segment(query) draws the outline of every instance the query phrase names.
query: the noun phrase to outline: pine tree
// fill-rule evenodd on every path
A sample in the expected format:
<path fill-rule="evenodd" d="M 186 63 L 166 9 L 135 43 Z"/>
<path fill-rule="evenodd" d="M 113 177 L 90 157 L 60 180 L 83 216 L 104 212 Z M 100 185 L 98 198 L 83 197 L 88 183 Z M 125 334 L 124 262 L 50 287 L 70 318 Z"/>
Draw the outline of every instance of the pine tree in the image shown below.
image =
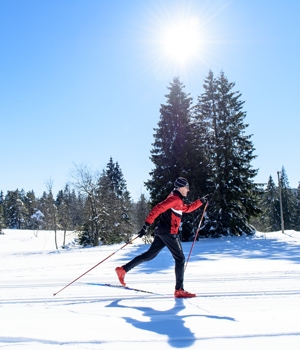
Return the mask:
<path fill-rule="evenodd" d="M 3 191 L 0 191 L 0 234 L 3 234 L 2 228 L 3 230 L 5 227 L 5 219 L 4 214 L 3 201 L 4 203 Z"/>
<path fill-rule="evenodd" d="M 294 230 L 299 231 L 300 231 L 300 182 L 297 189 L 297 191 L 295 203 L 294 220 Z"/>
<path fill-rule="evenodd" d="M 294 227 L 293 216 L 294 218 L 294 210 L 296 205 L 295 200 L 295 198 L 289 185 L 288 177 L 286 173 L 285 169 L 282 165 L 282 168 L 280 178 L 281 187 L 282 195 L 282 204 L 284 223 L 284 228 L 288 230 L 293 229 Z"/>
<path fill-rule="evenodd" d="M 185 88 L 178 78 L 174 78 L 169 88 L 169 92 L 166 96 L 167 99 L 166 104 L 162 104 L 160 110 L 160 118 L 158 126 L 155 130 L 153 147 L 151 151 L 151 159 L 155 167 L 150 173 L 151 178 L 145 184 L 150 193 L 150 199 L 152 206 L 164 200 L 173 188 L 173 183 L 178 176 L 189 177 L 191 165 L 190 163 L 192 156 L 190 153 L 192 147 L 191 142 L 191 108 L 192 98 L 182 90 Z"/>
<path fill-rule="evenodd" d="M 280 230 L 281 224 L 280 206 L 278 189 L 275 184 L 271 175 L 270 177 L 263 195 L 263 199 L 261 204 L 263 215 L 262 213 L 262 218 L 264 225 L 264 232 L 271 232 L 275 231 Z"/>
<path fill-rule="evenodd" d="M 138 232 L 145 223 L 145 219 L 146 217 L 149 213 L 150 209 L 150 205 L 146 198 L 144 194 L 141 194 L 139 199 L 135 205 L 135 228 Z"/>
<path fill-rule="evenodd" d="M 85 200 L 83 196 L 79 193 L 77 195 L 74 189 L 73 189 L 70 196 L 70 208 L 72 215 L 72 223 L 70 229 L 76 229 L 81 226 L 84 221 L 84 206 Z"/>
<path fill-rule="evenodd" d="M 209 71 L 208 77 L 204 81 L 204 93 L 198 97 L 196 106 L 194 107 L 193 120 L 194 143 L 196 164 L 195 165 L 199 172 L 198 179 L 203 179 L 200 183 L 199 193 L 210 193 L 215 190 L 216 176 L 214 172 L 215 168 L 215 163 L 217 162 L 215 150 L 216 144 L 216 139 L 215 134 L 217 129 L 216 122 L 218 118 L 217 113 L 218 98 L 217 89 L 217 85 L 214 78 L 213 72 Z"/>
<path fill-rule="evenodd" d="M 111 157 L 106 169 L 100 176 L 92 173 L 85 168 L 78 168 L 75 185 L 85 196 L 85 217 L 83 227 L 79 236 L 79 243 L 83 245 L 91 245 L 96 246 L 100 243 L 107 244 L 119 243 L 125 240 L 128 241 L 132 233 L 131 215 L 132 211 L 132 207 L 130 195 L 127 189 L 126 183 L 120 167 L 118 163 L 114 163 Z"/>
<path fill-rule="evenodd" d="M 139 231 L 145 223 L 145 219 L 149 213 L 150 209 L 150 204 L 147 200 L 144 194 L 141 194 L 139 200 L 134 205 L 134 228 L 135 232 L 139 232 Z M 150 243 L 151 239 L 150 235 L 151 229 L 150 227 L 149 233 L 143 237 L 144 242 L 146 243 Z"/>
<path fill-rule="evenodd" d="M 26 213 L 26 209 L 23 201 L 23 197 L 24 191 L 19 191 L 18 189 L 15 191 L 8 191 L 4 199 L 3 207 L 4 211 L 4 214 L 6 222 L 6 226 L 11 229 L 24 229 L 25 227 L 26 218 L 27 214 Z"/>
<path fill-rule="evenodd" d="M 65 190 L 60 190 L 57 195 L 55 202 L 56 208 L 57 206 L 58 227 L 63 230 L 64 234 L 63 243 L 62 247 L 65 248 L 66 232 L 71 225 L 71 201 L 70 190 L 68 185 L 66 185 L 64 189 Z"/>
<path fill-rule="evenodd" d="M 104 244 L 118 243 L 122 241 L 129 241 L 132 234 L 132 220 L 131 216 L 132 212 L 132 205 L 131 200 L 123 174 L 118 162 L 114 163 L 111 157 L 109 162 L 99 181 L 99 196 L 100 212 L 102 217 L 101 232 L 101 239 Z"/>
<path fill-rule="evenodd" d="M 44 190 L 42 195 L 38 200 L 38 211 L 41 213 L 38 218 L 39 218 L 39 228 L 42 229 L 46 230 L 50 229 L 50 222 L 49 217 L 47 214 L 48 209 L 47 199 L 48 197 L 46 191 L 45 192 Z"/>
<path fill-rule="evenodd" d="M 249 223 L 250 217 L 258 214 L 257 199 L 259 189 L 253 180 L 257 173 L 251 166 L 251 161 L 255 158 L 253 145 L 250 140 L 251 135 L 245 135 L 245 129 L 249 126 L 243 122 L 246 114 L 242 109 L 244 102 L 240 101 L 241 93 L 233 91 L 235 84 L 228 81 L 223 72 L 215 79 L 210 71 L 204 87 L 205 92 L 198 98 L 197 110 L 198 114 L 197 118 L 200 122 L 201 127 L 206 134 L 203 145 L 203 150 L 207 152 L 209 161 L 207 182 L 208 186 L 214 184 L 219 186 L 213 201 L 209 207 L 205 223 L 204 233 L 211 236 L 230 235 L 252 234 L 254 230 Z"/>
<path fill-rule="evenodd" d="M 192 104 L 192 98 L 184 92 L 184 86 L 177 77 L 173 81 L 168 88 L 169 92 L 166 96 L 167 99 L 166 104 L 162 104 L 160 110 L 160 118 L 158 126 L 155 130 L 153 147 L 151 151 L 151 159 L 155 167 L 150 173 L 151 178 L 145 184 L 150 193 L 150 202 L 152 206 L 164 200 L 174 187 L 173 184 L 176 178 L 182 176 L 187 178 L 191 185 L 190 187 L 189 200 L 192 201 L 200 196 L 201 183 L 205 182 L 201 172 L 204 168 L 201 164 L 200 158 L 197 154 L 197 150 L 194 146 L 192 123 L 191 124 Z M 189 240 L 192 233 L 192 227 L 199 212 L 183 216 L 181 231 L 183 240 Z"/>
<path fill-rule="evenodd" d="M 34 191 L 28 191 L 24 197 L 24 203 L 26 210 L 27 215 L 25 225 L 26 228 L 31 229 L 36 229 L 36 223 L 34 219 L 32 218 L 35 213 L 37 209 L 37 206 L 36 199 Z"/>

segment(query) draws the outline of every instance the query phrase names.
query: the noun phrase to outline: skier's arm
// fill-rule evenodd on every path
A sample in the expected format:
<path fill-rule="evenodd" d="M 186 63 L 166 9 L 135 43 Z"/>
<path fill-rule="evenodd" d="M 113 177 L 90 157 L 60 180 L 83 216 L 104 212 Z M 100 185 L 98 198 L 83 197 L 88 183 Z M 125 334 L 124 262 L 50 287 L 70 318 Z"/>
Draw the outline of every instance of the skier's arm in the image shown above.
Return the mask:
<path fill-rule="evenodd" d="M 182 209 L 183 212 L 188 213 L 189 213 L 197 209 L 201 206 L 203 205 L 203 204 L 200 199 L 198 199 L 192 203 L 187 205 L 188 204 L 184 204 L 183 208 Z"/>
<path fill-rule="evenodd" d="M 148 215 L 145 220 L 145 222 L 149 224 L 153 224 L 154 220 L 161 214 L 167 210 L 177 205 L 180 200 L 178 197 L 172 195 L 166 198 L 166 199 L 155 206 L 152 209 Z"/>

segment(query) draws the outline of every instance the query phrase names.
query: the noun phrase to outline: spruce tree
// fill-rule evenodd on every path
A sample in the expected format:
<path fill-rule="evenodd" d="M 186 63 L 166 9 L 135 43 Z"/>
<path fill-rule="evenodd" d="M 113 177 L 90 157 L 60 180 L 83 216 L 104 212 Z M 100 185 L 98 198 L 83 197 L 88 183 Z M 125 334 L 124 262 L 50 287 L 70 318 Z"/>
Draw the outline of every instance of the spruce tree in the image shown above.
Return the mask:
<path fill-rule="evenodd" d="M 24 190 L 19 191 L 18 189 L 14 191 L 8 191 L 4 199 L 3 205 L 5 220 L 6 220 L 5 224 L 8 228 L 13 229 L 24 229 L 27 215 L 25 206 L 23 200 L 23 196 Z"/>
<path fill-rule="evenodd" d="M 41 197 L 39 198 L 38 203 L 38 209 L 41 213 L 42 214 L 38 217 L 42 220 L 39 221 L 39 225 L 40 229 L 42 229 L 46 230 L 51 229 L 50 226 L 51 226 L 50 222 L 49 217 L 47 214 L 48 208 L 48 196 L 45 190 L 43 193 Z"/>
<path fill-rule="evenodd" d="M 294 230 L 299 231 L 300 231 L 300 182 L 297 189 L 295 204 L 294 219 Z"/>
<path fill-rule="evenodd" d="M 62 248 L 65 248 L 66 234 L 66 233 L 69 227 L 70 229 L 72 219 L 71 206 L 71 199 L 69 185 L 67 184 L 64 189 L 59 191 L 56 198 L 55 204 L 57 208 L 57 212 L 58 222 L 59 227 L 64 233 Z"/>
<path fill-rule="evenodd" d="M 245 130 L 249 126 L 243 122 L 246 114 L 242 109 L 244 102 L 240 100 L 241 94 L 237 91 L 233 91 L 235 84 L 228 81 L 223 72 L 215 79 L 210 71 L 204 85 L 204 92 L 198 99 L 197 110 L 198 114 L 196 118 L 206 134 L 203 145 L 199 144 L 199 151 L 203 146 L 203 152 L 207 152 L 209 163 L 208 167 L 207 190 L 210 191 L 211 184 L 219 185 L 212 204 L 208 207 L 208 214 L 205 221 L 204 233 L 210 236 L 252 234 L 254 230 L 249 223 L 250 217 L 258 214 L 257 199 L 260 190 L 253 180 L 258 171 L 251 167 L 251 161 L 255 158 L 253 145 L 250 139 L 252 135 L 246 135 Z"/>
<path fill-rule="evenodd" d="M 106 167 L 100 175 L 94 176 L 91 172 L 84 168 L 78 168 L 76 178 L 77 182 L 75 184 L 80 191 L 85 194 L 86 198 L 85 203 L 85 219 L 79 237 L 79 243 L 83 245 L 90 245 L 97 246 L 100 242 L 103 244 L 111 244 L 129 240 L 132 234 L 131 213 L 131 200 L 123 174 L 118 163 L 114 163 L 112 157 Z"/>
<path fill-rule="evenodd" d="M 24 203 L 26 210 L 26 214 L 27 214 L 25 226 L 29 229 L 36 229 L 36 224 L 34 219 L 32 218 L 35 213 L 37 209 L 37 206 L 36 199 L 34 191 L 28 191 L 24 197 Z"/>
<path fill-rule="evenodd" d="M 202 179 L 199 191 L 204 194 L 212 192 L 215 190 L 215 178 L 216 176 L 214 172 L 216 162 L 217 162 L 215 150 L 216 146 L 216 140 L 215 133 L 217 129 L 216 125 L 217 117 L 217 106 L 218 102 L 217 87 L 214 77 L 213 72 L 209 71 L 208 77 L 204 81 L 204 93 L 198 96 L 197 103 L 194 108 L 193 119 L 194 146 L 196 155 L 195 156 L 196 161 L 195 166 L 199 173 L 198 178 Z"/>
<path fill-rule="evenodd" d="M 262 219 L 264 226 L 264 232 L 271 232 L 275 231 L 280 230 L 281 224 L 280 206 L 278 188 L 273 180 L 272 176 L 270 176 L 266 188 L 262 197 L 262 201 L 261 205 L 262 211 Z"/>
<path fill-rule="evenodd" d="M 166 103 L 161 105 L 158 126 L 155 130 L 153 147 L 151 151 L 151 159 L 155 167 L 150 173 L 151 178 L 145 184 L 150 193 L 150 202 L 152 206 L 164 200 L 174 187 L 173 184 L 176 178 L 181 176 L 187 178 L 191 185 L 188 200 L 192 201 L 200 196 L 200 190 L 203 179 L 199 172 L 202 168 L 195 147 L 191 118 L 192 110 L 192 99 L 189 94 L 184 92 L 184 86 L 176 76 L 168 88 L 169 92 L 166 96 L 167 100 Z M 198 213 L 193 213 L 183 216 L 181 231 L 183 240 L 189 240 L 192 234 L 194 223 Z"/>
<path fill-rule="evenodd" d="M 5 219 L 4 214 L 3 201 L 4 203 L 3 191 L 0 191 L 0 234 L 4 234 L 3 233 L 2 229 L 5 228 Z"/>
<path fill-rule="evenodd" d="M 285 169 L 282 165 L 282 168 L 280 178 L 281 187 L 282 195 L 282 204 L 284 223 L 284 228 L 288 230 L 292 229 L 294 228 L 294 224 L 293 220 L 294 216 L 294 210 L 296 205 L 295 200 L 295 198 L 289 185 L 288 177 L 286 173 Z"/>
<path fill-rule="evenodd" d="M 148 200 L 146 198 L 144 194 L 141 194 L 141 195 L 138 201 L 134 205 L 134 209 L 133 207 L 134 212 L 133 216 L 134 220 L 134 228 L 135 232 L 139 232 L 145 222 L 145 219 L 149 213 L 150 209 L 150 204 Z M 144 236 L 143 239 L 145 243 L 149 243 L 151 240 L 150 235 L 149 233 L 153 230 L 149 229 L 148 234 Z"/>
<path fill-rule="evenodd" d="M 85 200 L 84 196 L 80 193 L 76 193 L 75 189 L 72 189 L 71 193 L 70 194 L 70 204 L 71 220 L 71 224 L 70 229 L 72 230 L 77 229 L 83 224 L 84 220 L 84 206 Z"/>
<path fill-rule="evenodd" d="M 167 99 L 166 104 L 162 104 L 160 110 L 160 119 L 158 123 L 158 127 L 153 130 L 155 130 L 153 147 L 151 151 L 151 156 L 150 158 L 154 165 L 154 169 L 150 173 L 151 178 L 145 184 L 150 193 L 150 201 L 153 206 L 164 199 L 173 188 L 173 184 L 176 178 L 180 176 L 190 178 L 191 162 L 192 155 L 190 154 L 192 137 L 191 132 L 191 118 L 192 98 L 184 92 L 184 87 L 179 78 L 175 78 L 168 88 L 169 92 L 166 96 Z"/>
<path fill-rule="evenodd" d="M 141 194 L 140 198 L 139 199 L 135 205 L 135 227 L 136 231 L 139 231 L 142 227 L 144 225 L 146 216 L 149 214 L 150 208 L 149 202 L 147 200 L 144 194 Z"/>
<path fill-rule="evenodd" d="M 109 162 L 99 181 L 99 197 L 100 211 L 102 219 L 101 224 L 101 239 L 104 245 L 105 244 L 119 243 L 123 241 L 129 241 L 132 234 L 132 220 L 131 216 L 132 212 L 132 205 L 131 200 L 123 174 L 118 162 L 114 163 L 111 157 Z"/>

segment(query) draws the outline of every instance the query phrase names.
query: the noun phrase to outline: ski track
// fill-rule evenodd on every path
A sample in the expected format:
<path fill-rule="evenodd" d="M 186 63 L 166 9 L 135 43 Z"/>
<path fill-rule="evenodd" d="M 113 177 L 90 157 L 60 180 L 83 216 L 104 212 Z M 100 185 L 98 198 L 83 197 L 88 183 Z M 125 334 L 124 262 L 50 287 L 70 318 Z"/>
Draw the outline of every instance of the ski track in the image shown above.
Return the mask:
<path fill-rule="evenodd" d="M 284 242 L 289 237 L 300 235 L 295 233 L 289 235 L 273 234 L 271 239 L 226 238 L 226 240 L 203 240 L 195 245 L 194 252 L 185 275 L 185 289 L 197 294 L 197 298 L 183 299 L 174 299 L 174 262 L 168 251 L 163 251 L 153 261 L 139 266 L 126 275 L 127 287 L 145 290 L 156 294 L 145 293 L 98 284 L 118 284 L 114 269 L 146 249 L 143 245 L 137 245 L 121 251 L 115 257 L 62 290 L 60 290 L 96 263 L 116 250 L 119 246 L 79 249 L 57 252 L 47 251 L 43 236 L 46 232 L 30 239 L 27 252 L 23 232 L 16 232 L 20 244 L 15 240 L 9 245 L 9 235 L 1 237 L 0 251 L 4 263 L 0 265 L 1 292 L 0 297 L 0 310 L 4 321 L 1 326 L 0 347 L 15 349 L 21 348 L 33 350 L 60 348 L 82 350 L 109 350 L 119 348 L 134 350 L 140 349 L 153 350 L 154 345 L 161 349 L 186 348 L 207 350 L 264 349 L 280 350 L 285 349 L 296 350 L 300 348 L 299 316 L 300 298 L 300 269 L 299 244 Z M 41 239 L 43 252 L 39 252 L 40 247 L 33 248 Z M 185 251 L 189 252 L 190 244 L 184 244 Z M 262 246 L 263 256 L 259 251 L 258 246 Z M 21 249 L 17 254 L 14 249 Z"/>
<path fill-rule="evenodd" d="M 2 297 L 0 301 L 0 305 L 11 304 L 41 304 L 45 303 L 62 305 L 65 304 L 98 303 L 116 300 L 145 300 L 170 299 L 174 299 L 173 293 L 160 294 L 155 292 L 153 294 L 137 291 L 126 290 L 121 287 L 118 293 L 114 292 L 112 296 L 104 294 L 110 294 L 108 289 L 117 289 L 117 286 L 105 286 L 87 283 L 87 286 L 92 286 L 93 289 L 97 289 L 96 293 L 94 292 L 89 295 L 81 296 L 79 288 L 73 287 L 74 296 L 64 296 L 64 291 L 62 291 L 60 296 L 51 295 L 42 297 L 35 296 L 21 297 L 16 298 Z M 205 298 L 266 298 L 276 296 L 283 297 L 296 296 L 300 296 L 300 288 L 284 288 L 282 289 L 236 290 L 225 291 L 213 290 L 209 292 L 196 291 L 197 298 L 195 300 Z M 46 294 L 44 290 L 46 288 L 48 293 L 49 288 L 62 288 L 60 284 L 55 285 L 51 284 L 37 284 L 33 283 L 22 287 L 8 284 L 1 285 L 1 288 L 16 290 L 30 293 L 30 290 L 34 290 L 36 294 Z M 226 283 L 236 279 L 230 278 L 222 279 L 222 282 L 226 281 Z M 262 278 L 254 280 L 258 283 L 261 279 L 265 280 L 267 278 Z M 291 277 L 287 278 L 293 281 L 295 280 Z M 269 275 L 268 279 L 274 280 Z M 295 284 L 298 286 L 299 284 L 298 280 Z M 79 287 L 85 287 L 82 283 Z M 187 300 L 193 300 L 195 298 L 191 298 Z M 134 286 L 134 288 L 139 288 L 138 286 Z M 254 277 L 252 277 L 253 282 Z"/>

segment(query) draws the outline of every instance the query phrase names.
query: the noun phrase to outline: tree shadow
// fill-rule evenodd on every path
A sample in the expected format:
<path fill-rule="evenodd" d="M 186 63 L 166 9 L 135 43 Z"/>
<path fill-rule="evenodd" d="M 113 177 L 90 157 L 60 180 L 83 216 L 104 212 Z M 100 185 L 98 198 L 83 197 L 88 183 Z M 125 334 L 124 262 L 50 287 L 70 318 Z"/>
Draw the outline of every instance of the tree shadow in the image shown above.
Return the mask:
<path fill-rule="evenodd" d="M 292 244 L 288 242 L 282 241 L 276 238 L 266 238 L 268 239 L 249 237 L 223 237 L 219 239 L 219 244 L 213 244 L 213 239 L 202 241 L 205 244 L 201 244 L 201 239 L 196 250 L 196 260 L 201 260 L 200 256 L 209 256 L 213 254 L 221 254 L 230 257 L 232 256 L 245 259 L 253 259 L 280 260 L 285 260 L 296 264 L 300 264 L 299 248 L 299 244 Z"/>
<path fill-rule="evenodd" d="M 264 259 L 272 261 L 281 260 L 289 261 L 296 264 L 300 264 L 299 244 L 292 244 L 276 238 L 267 238 L 267 239 L 248 236 L 238 237 L 228 236 L 228 237 L 200 239 L 195 245 L 192 254 L 192 262 L 210 260 L 212 255 L 221 255 L 224 257 L 230 257 L 246 259 Z M 166 269 L 174 266 L 174 261 L 169 251 L 165 247 L 155 259 L 144 264 L 139 265 L 139 269 L 146 273 L 150 273 L 153 271 L 153 267 L 160 266 L 159 270 Z M 135 247 L 120 258 L 120 262 L 128 261 L 147 250 L 150 247 L 146 245 L 135 246 Z M 188 256 L 192 243 L 190 242 L 183 242 L 182 246 L 186 257 Z"/>
<path fill-rule="evenodd" d="M 167 336 L 169 345 L 175 348 L 184 348 L 192 346 L 196 340 L 194 333 L 185 325 L 185 319 L 192 317 L 202 317 L 225 320 L 234 321 L 236 320 L 234 318 L 210 315 L 202 314 L 179 315 L 180 312 L 185 309 L 184 299 L 175 299 L 175 305 L 171 308 L 167 310 L 157 310 L 151 307 L 139 306 L 132 306 L 121 305 L 122 299 L 114 301 L 105 307 L 114 307 L 138 310 L 141 312 L 143 317 L 149 319 L 141 321 L 131 317 L 123 317 L 126 322 L 139 329 L 146 331 L 154 332 L 154 333 Z"/>

